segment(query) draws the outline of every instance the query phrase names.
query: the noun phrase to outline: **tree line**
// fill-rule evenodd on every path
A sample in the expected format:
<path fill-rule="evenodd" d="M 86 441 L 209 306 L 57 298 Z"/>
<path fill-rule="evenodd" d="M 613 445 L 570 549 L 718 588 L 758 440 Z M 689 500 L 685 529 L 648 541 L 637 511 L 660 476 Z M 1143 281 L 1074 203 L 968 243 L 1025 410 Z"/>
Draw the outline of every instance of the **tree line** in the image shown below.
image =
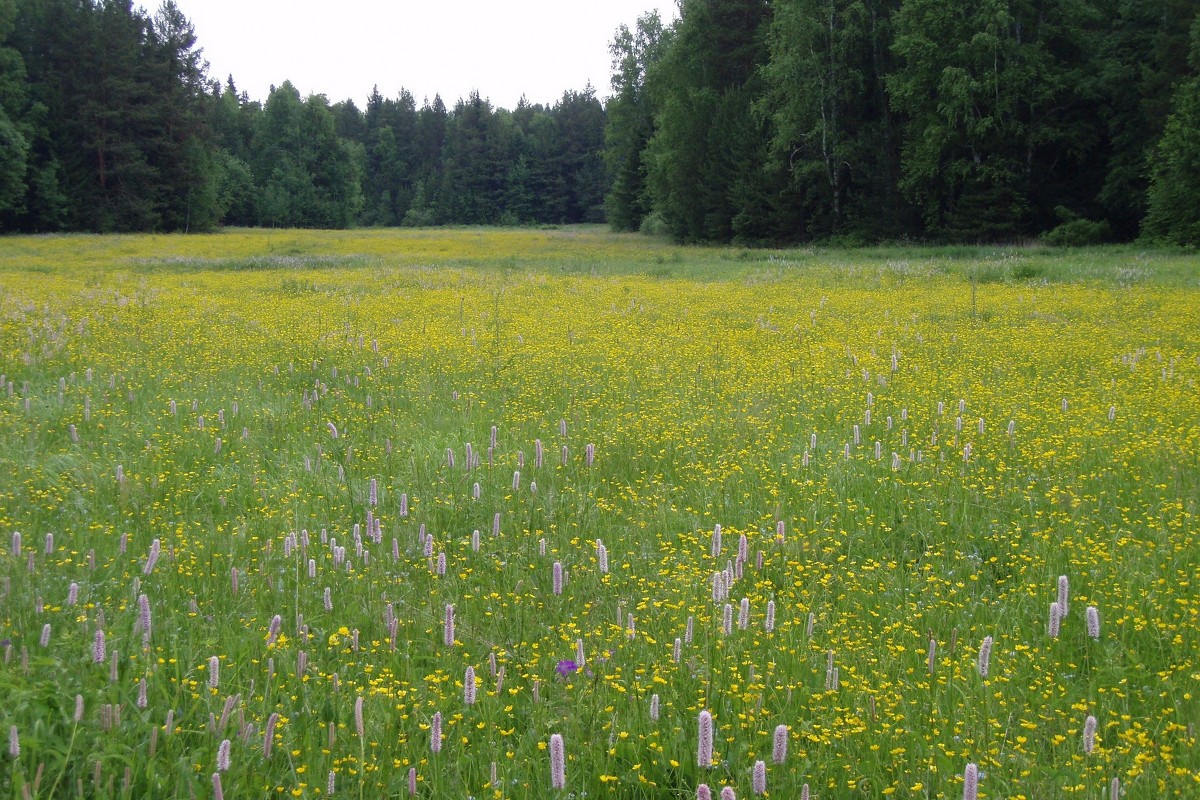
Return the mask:
<path fill-rule="evenodd" d="M 522 102 L 512 111 L 496 107 L 474 93 L 448 109 L 439 96 L 418 106 L 409 91 L 387 99 L 374 90 L 361 110 L 350 99 L 331 104 L 323 94 L 303 97 L 289 81 L 273 88 L 262 103 L 238 91 L 232 77 L 223 84 L 209 80 L 192 25 L 169 0 L 152 15 L 127 0 L 0 0 L 0 231 L 58 231 L 209 230 L 221 225 L 343 228 L 358 225 L 505 224 L 603 222 L 607 177 L 603 158 L 605 113 L 592 87 L 566 93 L 552 106 Z"/>
<path fill-rule="evenodd" d="M 0 0 L 0 231 L 209 230 L 222 225 L 310 227 L 607 222 L 615 229 L 666 233 L 681 241 L 758 242 L 919 240 L 1010 241 L 1036 237 L 1065 245 L 1137 238 L 1200 245 L 1200 25 L 1197 0 L 680 0 L 678 17 L 668 26 L 654 13 L 619 29 L 612 43 L 612 96 L 603 104 L 591 87 L 566 93 L 552 106 L 522 102 L 510 112 L 473 93 L 454 104 L 372 92 L 364 105 L 301 94 L 286 80 L 261 102 L 210 78 L 191 24 L 170 0 L 152 14 L 126 0 Z"/>
<path fill-rule="evenodd" d="M 685 241 L 887 240 L 1008 241 L 1037 237 L 1065 245 L 1146 238 L 1200 245 L 1200 25 L 1194 0 L 681 0 L 679 18 L 666 28 L 654 13 L 619 31 L 614 43 L 613 97 L 608 106 L 609 221 L 619 230 L 659 229 Z"/>

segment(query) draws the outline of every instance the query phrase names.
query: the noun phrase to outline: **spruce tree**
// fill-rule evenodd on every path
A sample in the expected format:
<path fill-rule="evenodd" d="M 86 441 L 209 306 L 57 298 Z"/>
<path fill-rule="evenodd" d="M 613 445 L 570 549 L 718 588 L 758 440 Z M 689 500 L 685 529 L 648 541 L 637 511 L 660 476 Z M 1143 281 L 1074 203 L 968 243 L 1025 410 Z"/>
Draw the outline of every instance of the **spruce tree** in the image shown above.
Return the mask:
<path fill-rule="evenodd" d="M 745 210 L 740 200 L 758 177 L 758 159 L 765 132 L 752 110 L 763 89 L 758 70 L 766 61 L 765 35 L 770 18 L 770 5 L 760 0 L 685 0 L 667 50 L 646 79 L 656 107 L 655 131 L 644 152 L 647 168 L 647 180 L 654 208 L 674 238 L 685 241 L 730 241 L 734 234 L 734 220 Z"/>

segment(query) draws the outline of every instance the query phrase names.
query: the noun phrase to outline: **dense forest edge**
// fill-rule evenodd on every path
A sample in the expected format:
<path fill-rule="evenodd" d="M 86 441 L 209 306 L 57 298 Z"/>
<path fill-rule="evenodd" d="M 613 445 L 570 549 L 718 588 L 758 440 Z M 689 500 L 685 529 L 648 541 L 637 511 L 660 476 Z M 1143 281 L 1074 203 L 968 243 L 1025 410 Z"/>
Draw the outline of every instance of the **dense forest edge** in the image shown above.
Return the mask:
<path fill-rule="evenodd" d="M 1200 5 L 1192 0 L 685 0 L 672 24 L 651 13 L 616 31 L 610 46 L 613 63 L 611 95 L 603 101 L 591 86 L 567 92 L 551 106 L 525 102 L 508 111 L 473 93 L 448 107 L 439 96 L 418 103 L 405 89 L 390 99 L 373 90 L 364 105 L 301 94 L 286 80 L 260 102 L 239 91 L 233 79 L 211 80 L 191 23 L 170 0 L 152 14 L 126 0 L 0 0 L 0 232 L 208 231 L 224 226 L 327 228 L 464 224 L 530 225 L 607 222 L 614 230 L 665 234 L 680 242 L 1009 242 L 1035 239 L 1058 246 L 1134 240 L 1188 246 L 1200 244 Z"/>

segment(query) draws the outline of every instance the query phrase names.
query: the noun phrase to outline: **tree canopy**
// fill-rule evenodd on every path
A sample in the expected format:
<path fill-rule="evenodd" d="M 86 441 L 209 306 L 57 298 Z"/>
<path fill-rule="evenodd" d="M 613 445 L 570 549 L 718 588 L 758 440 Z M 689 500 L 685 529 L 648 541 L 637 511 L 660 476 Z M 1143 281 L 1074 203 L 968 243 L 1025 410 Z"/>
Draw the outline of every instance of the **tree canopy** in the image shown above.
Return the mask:
<path fill-rule="evenodd" d="M 678 20 L 663 30 L 641 20 L 636 32 L 622 27 L 614 40 L 614 99 L 610 104 L 608 157 L 615 173 L 608 201 L 612 226 L 623 230 L 652 219 L 681 241 L 801 241 L 834 237 L 851 241 L 906 238 L 948 241 L 1010 241 L 1041 236 L 1064 243 L 1083 243 L 1147 235 L 1167 241 L 1194 242 L 1195 201 L 1200 194 L 1196 163 L 1196 66 L 1186 60 L 1188 33 L 1199 7 L 1191 0 L 683 0 Z"/>
<path fill-rule="evenodd" d="M 1200 3 L 1185 0 L 682 0 L 673 23 L 649 12 L 613 35 L 611 94 L 602 100 L 591 86 L 567 91 L 550 106 L 523 101 L 509 111 L 474 93 L 453 102 L 370 91 L 363 103 L 302 94 L 287 80 L 259 100 L 210 77 L 191 23 L 170 0 L 151 14 L 129 0 L 0 0 L 0 231 L 204 231 L 223 225 L 327 227 L 456 224 L 551 224 L 607 221 L 615 230 L 664 232 L 681 241 L 769 243 L 826 240 L 1014 241 L 1036 237 L 1068 245 L 1137 238 L 1186 245 L 1200 244 Z"/>
<path fill-rule="evenodd" d="M 232 75 L 223 84 L 210 79 L 191 24 L 170 0 L 151 15 L 127 0 L 0 0 L 0 230 L 55 231 L 207 230 L 222 224 L 337 228 L 361 225 L 603 222 L 608 179 L 604 158 L 605 111 L 591 87 L 566 93 L 552 107 L 527 103 L 510 113 L 473 94 L 448 109 L 439 96 L 419 107 L 409 91 L 388 99 L 373 90 L 362 110 L 351 99 L 333 103 L 320 94 L 304 97 L 287 80 L 259 102 L 238 91 Z"/>

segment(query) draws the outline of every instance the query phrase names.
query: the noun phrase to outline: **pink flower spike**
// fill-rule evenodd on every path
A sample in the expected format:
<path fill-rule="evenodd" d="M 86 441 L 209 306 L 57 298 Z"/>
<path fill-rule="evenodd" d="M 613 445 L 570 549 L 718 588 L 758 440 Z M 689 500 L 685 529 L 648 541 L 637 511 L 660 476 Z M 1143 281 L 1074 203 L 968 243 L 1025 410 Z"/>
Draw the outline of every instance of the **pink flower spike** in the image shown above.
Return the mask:
<path fill-rule="evenodd" d="M 440 711 L 434 714 L 431 720 L 430 729 L 430 742 L 431 752 L 436 753 L 440 752 L 442 745 L 442 716 Z"/>
<path fill-rule="evenodd" d="M 788 730 L 786 725 L 781 724 L 776 727 L 774 733 L 772 759 L 775 764 L 782 764 L 786 760 L 788 744 Z"/>
<path fill-rule="evenodd" d="M 1098 724 L 1096 717 L 1090 715 L 1086 717 L 1083 733 L 1083 750 L 1086 755 L 1090 755 L 1094 751 L 1096 733 Z"/>
<path fill-rule="evenodd" d="M 551 776 L 551 784 L 553 789 L 561 789 L 565 787 L 565 759 L 563 738 L 560 734 L 553 734 L 550 738 L 549 748 L 550 752 Z"/>
<path fill-rule="evenodd" d="M 965 768 L 964 773 L 964 779 L 963 800 L 977 800 L 978 794 L 978 766 L 974 763 L 968 763 Z"/>
<path fill-rule="evenodd" d="M 702 710 L 699 715 L 698 722 L 698 738 L 697 763 L 700 768 L 707 769 L 712 766 L 713 738 L 713 722 L 711 713 L 707 710 Z"/>

